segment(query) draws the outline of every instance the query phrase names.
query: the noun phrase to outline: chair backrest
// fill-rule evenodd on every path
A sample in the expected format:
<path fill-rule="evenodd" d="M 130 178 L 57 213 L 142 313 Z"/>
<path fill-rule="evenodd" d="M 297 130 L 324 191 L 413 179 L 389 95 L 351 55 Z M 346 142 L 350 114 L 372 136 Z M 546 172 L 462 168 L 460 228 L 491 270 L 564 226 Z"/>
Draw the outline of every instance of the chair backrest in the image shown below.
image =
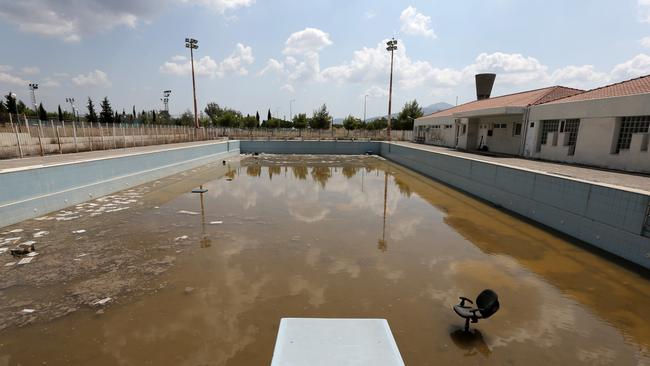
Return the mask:
<path fill-rule="evenodd" d="M 499 307 L 498 295 L 494 291 L 490 289 L 485 289 L 480 293 L 476 299 L 476 305 L 480 312 L 483 318 L 488 318 L 498 311 Z"/>

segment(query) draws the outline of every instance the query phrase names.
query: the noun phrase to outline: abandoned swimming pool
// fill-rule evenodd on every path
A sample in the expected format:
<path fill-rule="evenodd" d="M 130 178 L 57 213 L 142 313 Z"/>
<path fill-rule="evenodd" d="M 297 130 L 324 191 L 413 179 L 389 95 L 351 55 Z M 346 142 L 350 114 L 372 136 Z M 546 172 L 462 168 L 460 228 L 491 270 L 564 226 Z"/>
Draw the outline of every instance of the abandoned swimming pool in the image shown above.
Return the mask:
<path fill-rule="evenodd" d="M 165 364 L 256 365 L 269 363 L 281 317 L 332 317 L 387 318 L 406 365 L 463 364 L 595 364 L 637 365 L 650 362 L 650 330 L 643 314 L 650 306 L 650 282 L 643 271 L 634 271 L 568 240 L 394 164 L 373 156 L 296 156 L 266 155 L 228 159 L 227 164 L 210 164 L 1 229 L 0 243 L 33 240 L 38 254 L 28 264 L 20 264 L 7 253 L 0 254 L 0 360 L 8 364 Z M 487 287 L 498 291 L 503 308 L 491 318 L 478 324 L 476 333 L 469 338 L 460 331 L 464 323 L 450 309 L 459 296 L 473 297 Z M 201 195 L 189 192 L 200 185 L 209 191 Z"/>

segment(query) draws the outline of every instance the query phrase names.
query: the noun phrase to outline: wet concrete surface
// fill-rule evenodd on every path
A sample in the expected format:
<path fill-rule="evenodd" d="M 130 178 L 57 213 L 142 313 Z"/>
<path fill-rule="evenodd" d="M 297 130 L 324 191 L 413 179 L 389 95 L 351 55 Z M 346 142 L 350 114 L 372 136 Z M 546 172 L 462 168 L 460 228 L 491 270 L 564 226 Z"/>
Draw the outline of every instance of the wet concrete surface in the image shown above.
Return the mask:
<path fill-rule="evenodd" d="M 449 188 L 375 157 L 281 156 L 263 155 L 215 163 L 0 230 L 0 243 L 34 241 L 37 254 L 30 263 L 18 265 L 8 252 L 0 255 L 0 365 L 134 365 L 269 365 L 280 317 L 368 317 L 388 319 L 406 365 L 472 364 L 499 365 L 599 364 L 650 365 L 650 328 L 644 314 L 650 309 L 650 282 L 646 272 L 620 263 Z M 490 287 L 500 295 L 501 309 L 492 318 L 478 323 L 470 335 L 460 331 L 464 322 L 450 309 L 460 295 L 474 298 L 482 289 Z M 189 192 L 200 186 L 209 190 L 204 195 Z M 96 302 L 110 298 L 103 306 Z"/>

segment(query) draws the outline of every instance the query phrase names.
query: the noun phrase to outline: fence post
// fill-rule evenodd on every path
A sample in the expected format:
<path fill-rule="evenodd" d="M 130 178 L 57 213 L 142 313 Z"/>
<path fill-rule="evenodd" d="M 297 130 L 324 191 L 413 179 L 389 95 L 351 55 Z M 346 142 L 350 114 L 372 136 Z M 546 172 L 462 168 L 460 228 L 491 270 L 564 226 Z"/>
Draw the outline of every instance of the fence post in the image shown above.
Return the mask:
<path fill-rule="evenodd" d="M 56 130 L 55 128 L 57 140 L 60 154 L 62 154 L 62 148 L 60 139 L 59 130 L 59 126 L 56 126 Z"/>
<path fill-rule="evenodd" d="M 67 137 L 67 135 L 65 127 L 65 121 L 61 121 L 62 125 L 63 135 L 65 137 Z"/>
<path fill-rule="evenodd" d="M 106 143 L 104 140 L 104 131 L 102 128 L 102 124 L 101 122 L 97 122 L 97 124 L 99 127 L 99 136 L 101 137 L 102 141 L 102 150 L 106 150 Z"/>
<path fill-rule="evenodd" d="M 28 120 L 25 114 L 23 114 L 25 124 L 27 133 L 30 134 L 30 130 Z"/>
<path fill-rule="evenodd" d="M 125 150 L 127 146 L 126 139 L 126 127 L 125 125 L 121 123 L 120 126 L 122 130 L 123 134 L 123 147 Z"/>
<path fill-rule="evenodd" d="M 112 131 L 113 137 L 112 135 L 113 144 L 113 148 L 116 149 L 117 149 L 116 140 L 116 134 L 115 123 L 112 123 Z"/>
<path fill-rule="evenodd" d="M 20 142 L 18 130 L 17 125 L 14 125 L 12 121 L 11 120 L 11 114 L 10 117 L 10 121 L 13 131 L 14 131 L 17 143 L 19 156 L 21 158 L 23 158 L 23 154 L 22 147 Z"/>
<path fill-rule="evenodd" d="M 73 130 L 73 139 L 75 147 L 75 152 L 79 153 L 78 146 L 77 135 L 76 128 L 76 124 L 73 120 L 72 124 Z"/>
<path fill-rule="evenodd" d="M 42 127 L 40 119 L 39 120 L 38 137 L 39 141 L 41 156 L 44 156 L 44 149 L 42 141 L 42 136 L 41 138 L 42 132 Z"/>

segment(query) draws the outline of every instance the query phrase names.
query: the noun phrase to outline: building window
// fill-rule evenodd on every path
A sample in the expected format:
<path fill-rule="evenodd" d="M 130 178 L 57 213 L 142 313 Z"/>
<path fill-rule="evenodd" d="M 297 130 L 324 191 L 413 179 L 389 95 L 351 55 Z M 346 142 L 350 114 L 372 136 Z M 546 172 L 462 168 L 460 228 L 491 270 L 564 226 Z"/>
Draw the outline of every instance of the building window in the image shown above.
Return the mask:
<path fill-rule="evenodd" d="M 467 126 L 468 125 L 462 124 L 461 127 L 462 125 L 461 130 L 461 135 L 465 135 L 466 134 Z"/>
<path fill-rule="evenodd" d="M 564 131 L 568 136 L 568 144 L 569 148 L 568 155 L 574 155 L 575 151 L 575 146 L 577 142 L 578 132 L 580 123 L 580 119 L 568 119 L 565 121 L 565 126 Z"/>
<path fill-rule="evenodd" d="M 493 128 L 496 129 L 503 129 L 507 128 L 507 124 L 505 123 L 495 123 Z"/>
<path fill-rule="evenodd" d="M 513 136 L 520 136 L 522 131 L 522 123 L 515 123 L 513 129 Z"/>
<path fill-rule="evenodd" d="M 634 117 L 623 117 L 621 123 L 618 138 L 617 144 L 616 153 L 618 153 L 622 150 L 629 150 L 631 143 L 632 135 L 636 133 L 648 133 L 650 126 L 650 116 L 636 116 Z"/>
<path fill-rule="evenodd" d="M 544 120 L 542 121 L 541 122 L 541 133 L 540 144 L 543 145 L 547 143 L 547 141 L 548 133 L 557 131 L 559 126 L 559 120 Z"/>

